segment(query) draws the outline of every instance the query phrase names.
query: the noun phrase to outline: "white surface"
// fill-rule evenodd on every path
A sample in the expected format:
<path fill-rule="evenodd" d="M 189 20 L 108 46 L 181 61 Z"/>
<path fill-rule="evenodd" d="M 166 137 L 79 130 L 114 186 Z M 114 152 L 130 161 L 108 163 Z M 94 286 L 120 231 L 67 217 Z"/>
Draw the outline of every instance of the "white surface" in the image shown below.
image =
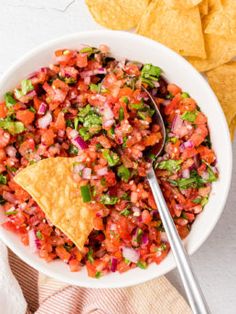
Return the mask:
<path fill-rule="evenodd" d="M 44 1 L 41 10 L 38 5 L 39 1 L 0 0 L 0 61 L 0 74 L 9 67 L 14 60 L 37 45 L 50 39 L 63 35 L 85 30 L 102 29 L 91 18 L 83 1 L 62 1 Z M 236 174 L 236 168 L 234 173 L 232 190 L 224 213 L 216 228 L 208 240 L 204 245 L 192 258 L 192 260 L 213 313 L 236 313 L 235 285 L 236 281 L 236 265 L 235 261 L 236 253 L 236 217 L 234 210 L 236 186 L 235 182 Z M 168 276 L 177 287 L 180 286 L 176 276 L 176 270 Z M 67 6 L 69 2 L 71 5 Z"/>

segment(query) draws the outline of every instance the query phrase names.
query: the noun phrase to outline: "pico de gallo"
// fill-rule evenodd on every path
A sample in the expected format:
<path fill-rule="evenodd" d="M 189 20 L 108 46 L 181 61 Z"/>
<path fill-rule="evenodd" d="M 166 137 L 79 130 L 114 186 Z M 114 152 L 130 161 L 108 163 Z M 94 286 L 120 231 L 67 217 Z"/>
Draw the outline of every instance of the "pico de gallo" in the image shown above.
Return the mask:
<path fill-rule="evenodd" d="M 55 52 L 55 63 L 31 74 L 13 90 L 6 93 L 0 107 L 0 212 L 1 226 L 19 235 L 21 241 L 48 262 L 59 258 L 69 266 L 71 271 L 79 271 L 85 264 L 89 276 L 98 278 L 110 272 L 123 272 L 136 267 L 144 269 L 152 262 L 159 264 L 168 254 L 170 247 L 151 190 L 145 177 L 152 161 L 155 165 L 156 173 L 175 224 L 182 239 L 187 236 L 196 217 L 203 209 L 208 200 L 212 184 L 218 177 L 215 154 L 211 147 L 207 119 L 191 96 L 176 85 L 166 81 L 160 68 L 154 65 L 124 60 L 120 61 L 111 57 L 108 46 L 102 45 L 97 48 L 84 46 L 77 50 L 60 49 Z M 14 182 L 14 175 L 23 168 L 44 158 L 57 156 L 72 157 L 77 156 L 73 169 L 73 179 L 80 184 L 82 200 L 96 212 L 93 230 L 81 252 L 63 232 L 53 225 L 30 195 Z M 153 96 L 161 111 L 166 125 L 167 137 L 162 155 L 156 159 L 151 149 L 162 140 L 160 127 L 155 122 L 155 113 L 142 86 L 146 87 Z"/>

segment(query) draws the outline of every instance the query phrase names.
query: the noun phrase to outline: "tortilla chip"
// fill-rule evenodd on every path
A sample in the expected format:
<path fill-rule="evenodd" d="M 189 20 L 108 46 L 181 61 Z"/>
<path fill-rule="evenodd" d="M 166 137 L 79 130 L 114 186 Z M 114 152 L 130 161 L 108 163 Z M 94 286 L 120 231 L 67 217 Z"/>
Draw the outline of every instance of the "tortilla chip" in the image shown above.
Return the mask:
<path fill-rule="evenodd" d="M 208 79 L 211 86 L 219 100 L 224 111 L 231 133 L 232 137 L 236 124 L 236 67 L 236 62 L 231 62 L 218 67 L 217 68 L 206 73 Z"/>
<path fill-rule="evenodd" d="M 215 10 L 217 10 L 221 8 L 222 6 L 222 1 L 220 0 L 208 0 L 208 8 L 210 13 Z"/>
<path fill-rule="evenodd" d="M 198 4 L 199 8 L 200 16 L 202 17 L 208 14 L 208 0 L 202 0 L 202 2 Z"/>
<path fill-rule="evenodd" d="M 165 0 L 166 4 L 170 7 L 177 9 L 188 9 L 193 7 L 199 4 L 203 0 Z"/>
<path fill-rule="evenodd" d="M 73 164 L 76 160 L 73 158 L 57 157 L 55 158 L 47 158 L 27 167 L 18 173 L 14 178 L 15 182 L 28 192 L 44 212 L 46 216 L 51 222 L 68 236 L 76 245 L 81 251 L 89 235 L 93 228 L 93 224 L 94 214 L 85 203 L 83 203 L 80 193 L 80 188 L 76 182 L 72 179 Z"/>
<path fill-rule="evenodd" d="M 198 58 L 194 57 L 188 57 L 187 59 L 195 68 L 201 72 L 207 71 L 215 68 L 230 61 L 236 54 L 236 35 L 231 37 L 232 38 L 227 38 L 223 36 L 219 36 L 214 34 L 206 34 L 204 35 L 205 41 L 205 45 L 207 54 L 207 58 L 205 59 Z"/>
<path fill-rule="evenodd" d="M 136 26 L 148 4 L 151 0 L 128 0 L 130 1 L 124 0 L 86 0 L 87 5 L 93 17 L 96 21 L 98 23 L 105 27 L 118 30 L 124 30 L 132 28 Z"/>
<path fill-rule="evenodd" d="M 204 31 L 205 33 L 214 34 L 225 36 L 231 36 L 236 35 L 236 1 L 234 0 L 234 4 L 232 1 L 229 1 L 219 9 L 211 13 L 207 18 L 206 25 Z"/>
<path fill-rule="evenodd" d="M 202 32 L 201 22 L 198 5 L 188 10 L 178 10 L 170 8 L 166 5 L 164 0 L 154 0 L 148 7 L 141 20 L 137 28 L 137 33 L 151 38 L 169 47 L 184 56 L 191 56 L 206 57 Z"/>

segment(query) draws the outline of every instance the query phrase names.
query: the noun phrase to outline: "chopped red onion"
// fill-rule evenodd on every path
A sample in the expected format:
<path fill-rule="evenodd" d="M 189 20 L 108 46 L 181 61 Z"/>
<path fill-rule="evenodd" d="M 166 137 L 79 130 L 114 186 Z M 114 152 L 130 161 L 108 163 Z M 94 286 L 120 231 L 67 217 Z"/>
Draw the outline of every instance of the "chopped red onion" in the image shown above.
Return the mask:
<path fill-rule="evenodd" d="M 64 137 L 65 133 L 65 130 L 58 130 L 58 136 L 60 137 Z"/>
<path fill-rule="evenodd" d="M 4 213 L 3 206 L 0 206 L 0 225 L 6 222 L 7 221 L 7 217 Z"/>
<path fill-rule="evenodd" d="M 82 149 L 86 149 L 88 148 L 88 144 L 79 136 L 78 136 L 72 140 L 72 142 L 76 147 L 81 149 L 84 150 Z"/>
<path fill-rule="evenodd" d="M 84 83 L 87 85 L 89 85 L 91 81 L 91 78 L 92 77 L 88 76 L 84 78 Z"/>
<path fill-rule="evenodd" d="M 5 192 L 4 190 L 2 195 L 5 200 L 13 204 L 16 204 L 17 203 L 17 199 L 15 198 L 14 194 L 11 193 L 6 191 Z"/>
<path fill-rule="evenodd" d="M 96 68 L 93 72 L 94 75 L 99 74 L 106 74 L 106 69 L 101 67 L 101 68 L 97 69 Z"/>
<path fill-rule="evenodd" d="M 7 146 L 6 148 L 6 152 L 8 156 L 14 158 L 16 155 L 17 151 L 15 147 L 13 146 Z"/>
<path fill-rule="evenodd" d="M 36 92 L 37 91 L 33 90 L 31 91 L 24 96 L 27 96 L 29 98 L 34 98 L 32 97 L 36 96 Z"/>
<path fill-rule="evenodd" d="M 142 235 L 141 244 L 143 246 L 144 246 L 148 245 L 149 241 L 148 235 L 149 234 L 145 233 Z"/>
<path fill-rule="evenodd" d="M 38 248 L 37 247 L 36 243 L 37 239 L 35 233 L 35 231 L 34 230 L 30 230 L 28 231 L 29 243 L 29 247 L 32 252 L 32 253 L 36 253 Z"/>
<path fill-rule="evenodd" d="M 182 152 L 187 148 L 193 148 L 194 146 L 193 142 L 190 140 L 187 141 L 182 144 L 181 144 L 180 148 L 180 152 Z"/>
<path fill-rule="evenodd" d="M 84 78 L 94 75 L 94 71 L 90 70 L 91 71 L 84 71 L 80 73 L 81 78 Z"/>
<path fill-rule="evenodd" d="M 160 86 L 159 82 L 158 81 L 154 81 L 153 83 L 155 88 L 156 86 L 156 88 Z"/>
<path fill-rule="evenodd" d="M 161 103 L 165 106 L 166 106 L 170 104 L 171 100 L 165 100 Z"/>
<path fill-rule="evenodd" d="M 77 173 L 75 174 L 80 173 L 80 171 L 81 171 L 86 167 L 82 164 L 75 164 L 73 167 L 73 173 Z"/>
<path fill-rule="evenodd" d="M 104 127 L 106 128 L 112 126 L 115 122 L 115 120 L 113 119 L 111 120 L 105 121 L 103 124 Z"/>
<path fill-rule="evenodd" d="M 141 211 L 140 208 L 139 208 L 135 206 L 132 207 L 133 215 L 133 216 L 137 217 L 141 215 Z"/>
<path fill-rule="evenodd" d="M 107 103 L 105 103 L 103 109 L 102 111 L 101 109 L 101 113 L 103 117 L 104 121 L 108 121 L 113 119 L 114 118 L 114 114 L 110 107 Z"/>
<path fill-rule="evenodd" d="M 167 237 L 166 232 L 161 232 L 161 240 L 164 242 L 168 242 L 168 238 Z"/>
<path fill-rule="evenodd" d="M 182 172 L 182 177 L 185 178 L 190 178 L 190 171 L 187 167 L 187 169 L 184 169 Z"/>
<path fill-rule="evenodd" d="M 91 177 L 92 170 L 89 168 L 84 168 L 82 174 L 83 179 L 88 179 L 88 181 Z"/>
<path fill-rule="evenodd" d="M 178 114 L 176 114 L 172 123 L 171 130 L 174 134 L 175 132 L 178 128 L 182 127 L 183 123 L 183 121 Z"/>
<path fill-rule="evenodd" d="M 117 228 L 116 224 L 112 223 L 110 227 L 110 230 L 115 231 L 117 230 Z"/>
<path fill-rule="evenodd" d="M 192 209 L 195 215 L 196 214 L 197 214 L 201 212 L 203 208 L 202 205 L 197 205 L 192 208 Z"/>
<path fill-rule="evenodd" d="M 107 174 L 108 172 L 108 168 L 106 167 L 102 167 L 104 168 L 101 168 L 96 171 L 99 176 L 103 176 Z"/>
<path fill-rule="evenodd" d="M 71 130 L 69 135 L 70 139 L 75 139 L 78 135 L 78 131 L 74 129 L 72 130 Z"/>
<path fill-rule="evenodd" d="M 117 258 L 111 257 L 111 271 L 114 272 L 115 272 L 117 268 L 117 264 L 118 262 Z"/>
<path fill-rule="evenodd" d="M 37 114 L 38 113 L 40 115 L 44 115 L 46 112 L 47 108 L 47 104 L 43 102 L 40 104 Z"/>
<path fill-rule="evenodd" d="M 45 116 L 41 117 L 43 118 L 38 119 L 38 124 L 39 128 L 45 129 L 49 126 L 52 121 L 52 116 L 50 112 L 51 111 L 48 111 Z"/>
<path fill-rule="evenodd" d="M 130 261 L 134 263 L 137 263 L 139 259 L 140 255 L 140 253 L 134 249 L 133 248 L 123 247 L 122 253 L 124 258 L 125 258 Z"/>
<path fill-rule="evenodd" d="M 209 173 L 206 171 L 204 171 L 201 175 L 201 176 L 204 180 L 208 180 L 209 178 Z"/>
<path fill-rule="evenodd" d="M 200 167 L 201 162 L 200 159 L 200 154 L 196 154 L 198 155 L 194 155 L 193 159 L 194 157 L 194 163 L 196 167 L 196 168 Z"/>
<path fill-rule="evenodd" d="M 189 133 L 188 124 L 185 124 L 183 120 L 181 119 L 180 115 L 176 114 L 172 123 L 171 130 L 174 134 L 179 136 L 181 138 Z"/>

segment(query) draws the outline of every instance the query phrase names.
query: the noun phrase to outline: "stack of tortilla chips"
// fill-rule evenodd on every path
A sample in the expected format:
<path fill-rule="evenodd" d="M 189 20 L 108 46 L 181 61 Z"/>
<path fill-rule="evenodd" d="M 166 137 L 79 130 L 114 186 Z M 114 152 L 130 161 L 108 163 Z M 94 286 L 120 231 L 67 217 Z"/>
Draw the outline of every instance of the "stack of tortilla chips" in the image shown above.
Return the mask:
<path fill-rule="evenodd" d="M 89 9 L 94 18 L 99 24 L 112 29 L 127 30 L 135 27 L 137 33 L 153 39 L 171 48 L 183 56 L 197 69 L 201 72 L 205 72 L 211 86 L 215 92 L 221 104 L 226 116 L 229 126 L 232 138 L 236 127 L 236 62 L 231 61 L 236 55 L 236 0 L 126 0 L 86 0 Z"/>

